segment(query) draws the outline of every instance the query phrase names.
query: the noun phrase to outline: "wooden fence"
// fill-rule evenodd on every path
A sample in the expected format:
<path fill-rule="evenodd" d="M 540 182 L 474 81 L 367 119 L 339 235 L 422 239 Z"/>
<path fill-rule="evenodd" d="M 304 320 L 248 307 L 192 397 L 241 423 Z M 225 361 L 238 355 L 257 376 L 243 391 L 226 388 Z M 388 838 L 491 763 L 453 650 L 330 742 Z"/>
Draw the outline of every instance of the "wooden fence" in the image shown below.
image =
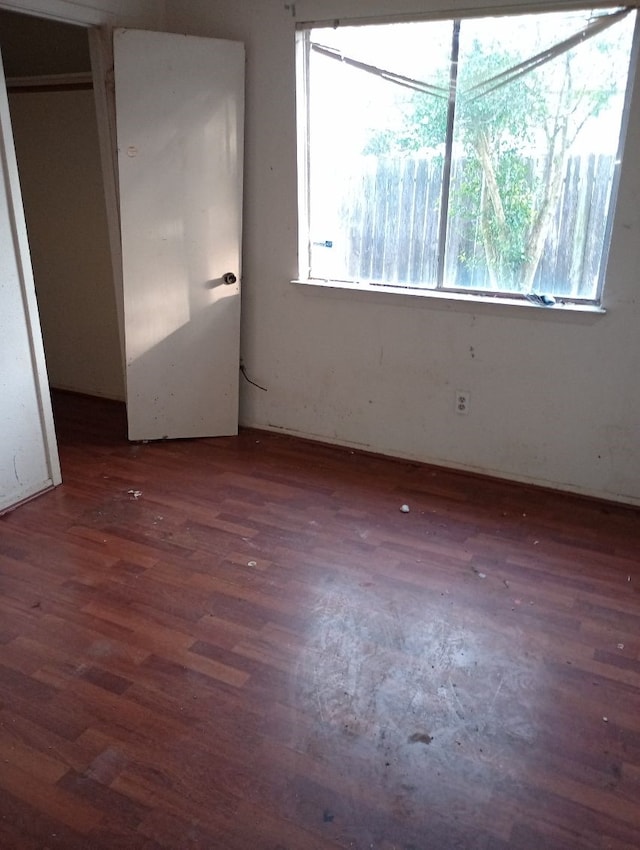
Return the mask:
<path fill-rule="evenodd" d="M 340 214 L 344 253 L 342 261 L 350 279 L 430 287 L 437 279 L 439 215 L 442 162 L 439 158 L 368 156 L 360 160 L 361 168 L 352 175 L 343 199 Z M 615 160 L 613 156 L 591 154 L 568 158 L 562 193 L 536 274 L 534 291 L 570 297 L 594 298 L 603 250 Z M 489 289 L 487 269 L 481 244 L 467 218 L 455 213 L 456 199 L 461 197 L 464 174 L 464 159 L 454 161 L 450 194 L 454 214 L 450 215 L 446 275 L 450 286 Z M 530 164 L 532 175 L 537 164 L 532 158 Z"/>

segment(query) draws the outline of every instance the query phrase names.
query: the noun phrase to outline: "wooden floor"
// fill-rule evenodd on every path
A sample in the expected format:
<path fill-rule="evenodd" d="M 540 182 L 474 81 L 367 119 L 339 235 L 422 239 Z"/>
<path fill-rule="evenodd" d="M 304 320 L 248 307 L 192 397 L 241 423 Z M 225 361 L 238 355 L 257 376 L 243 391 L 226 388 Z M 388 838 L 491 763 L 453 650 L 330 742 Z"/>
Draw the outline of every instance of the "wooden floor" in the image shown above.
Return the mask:
<path fill-rule="evenodd" d="M 55 405 L 65 485 L 0 519 L 0 848 L 67 850 L 222 848 L 230 850 L 452 850 L 563 850 L 640 848 L 640 514 L 631 510 L 247 430 L 237 438 L 132 445 L 125 441 L 123 411 L 116 405 L 63 395 Z"/>

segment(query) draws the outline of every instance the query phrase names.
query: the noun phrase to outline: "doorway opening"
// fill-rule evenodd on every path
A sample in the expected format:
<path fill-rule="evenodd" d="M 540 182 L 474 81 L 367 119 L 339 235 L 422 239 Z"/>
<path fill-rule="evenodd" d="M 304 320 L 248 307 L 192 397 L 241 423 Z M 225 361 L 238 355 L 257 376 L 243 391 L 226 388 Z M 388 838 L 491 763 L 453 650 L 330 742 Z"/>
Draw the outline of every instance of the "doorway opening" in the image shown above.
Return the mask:
<path fill-rule="evenodd" d="M 16 154 L 50 387 L 54 401 L 61 391 L 123 402 L 125 396 L 112 263 L 87 28 L 0 9 L 0 40 Z"/>
<path fill-rule="evenodd" d="M 28 288 L 39 356 L 38 398 L 43 399 L 42 385 L 127 402 L 128 438 L 134 440 L 220 436 L 237 433 L 238 421 L 244 83 L 244 46 L 238 42 L 122 28 L 76 26 L 14 13 L 11 9 L 2 25 L 12 106 L 3 100 L 3 128 L 11 129 L 17 156 L 11 150 L 12 192 L 19 208 L 21 256 L 11 258 L 30 266 Z M 27 63 L 31 45 L 37 42 L 35 68 Z M 73 49 L 56 49 L 64 39 L 77 43 Z M 79 117 L 76 101 L 84 99 L 85 116 Z M 42 67 L 47 50 L 52 54 L 52 65 Z M 48 31 L 36 39 L 28 27 Z M 69 53 L 78 60 L 69 67 L 65 60 Z M 115 161 L 117 100 L 118 157 Z M 48 376 L 44 374 L 42 353 L 46 353 Z M 37 295 L 41 316 L 34 315 Z"/>

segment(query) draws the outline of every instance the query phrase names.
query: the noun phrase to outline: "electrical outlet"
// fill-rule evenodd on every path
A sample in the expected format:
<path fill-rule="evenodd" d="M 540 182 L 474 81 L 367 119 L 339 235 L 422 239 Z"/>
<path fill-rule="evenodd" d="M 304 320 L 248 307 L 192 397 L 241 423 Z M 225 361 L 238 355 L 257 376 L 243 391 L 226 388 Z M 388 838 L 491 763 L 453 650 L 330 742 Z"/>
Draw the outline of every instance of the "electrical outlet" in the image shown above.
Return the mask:
<path fill-rule="evenodd" d="M 468 391 L 456 390 L 455 395 L 455 410 L 457 414 L 466 415 L 469 413 L 470 401 L 470 395 Z"/>

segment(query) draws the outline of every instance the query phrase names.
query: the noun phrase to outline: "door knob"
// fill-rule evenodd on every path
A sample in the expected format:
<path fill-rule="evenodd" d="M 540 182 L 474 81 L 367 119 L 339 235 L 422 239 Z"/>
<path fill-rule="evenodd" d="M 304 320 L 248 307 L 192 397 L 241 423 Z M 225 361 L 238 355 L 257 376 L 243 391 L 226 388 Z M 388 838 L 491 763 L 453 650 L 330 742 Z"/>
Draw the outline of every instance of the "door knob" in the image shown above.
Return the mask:
<path fill-rule="evenodd" d="M 223 282 L 228 285 L 236 283 L 237 279 L 235 274 L 231 272 L 228 272 L 223 275 Z"/>

